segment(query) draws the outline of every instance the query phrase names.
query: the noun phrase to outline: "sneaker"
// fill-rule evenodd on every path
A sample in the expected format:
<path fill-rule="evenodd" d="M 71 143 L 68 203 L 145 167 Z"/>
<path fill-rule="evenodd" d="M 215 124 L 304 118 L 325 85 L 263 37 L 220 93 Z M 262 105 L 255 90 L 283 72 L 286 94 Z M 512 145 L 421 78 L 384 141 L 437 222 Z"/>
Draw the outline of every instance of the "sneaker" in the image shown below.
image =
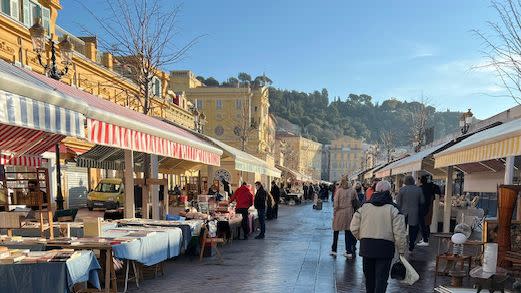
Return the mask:
<path fill-rule="evenodd" d="M 337 252 L 335 251 L 331 251 L 330 254 L 331 256 L 335 256 L 336 257 L 337 256 Z"/>
<path fill-rule="evenodd" d="M 352 259 L 353 258 L 353 254 L 345 252 L 344 255 L 347 259 Z"/>
<path fill-rule="evenodd" d="M 422 239 L 420 242 L 418 242 L 417 246 L 421 247 L 425 247 L 429 246 L 429 243 L 428 242 L 424 242 Z"/>

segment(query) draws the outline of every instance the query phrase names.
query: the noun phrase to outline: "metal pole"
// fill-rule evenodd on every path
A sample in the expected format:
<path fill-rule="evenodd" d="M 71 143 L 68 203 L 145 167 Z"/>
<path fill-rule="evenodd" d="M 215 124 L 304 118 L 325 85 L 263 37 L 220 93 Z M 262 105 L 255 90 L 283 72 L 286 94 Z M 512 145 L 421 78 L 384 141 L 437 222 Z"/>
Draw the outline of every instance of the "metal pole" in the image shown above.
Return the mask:
<path fill-rule="evenodd" d="M 63 210 L 64 206 L 63 205 L 64 201 L 62 193 L 61 176 L 60 155 L 60 149 L 59 144 L 55 144 L 56 160 L 56 173 L 57 193 L 56 200 L 57 206 L 57 210 Z"/>

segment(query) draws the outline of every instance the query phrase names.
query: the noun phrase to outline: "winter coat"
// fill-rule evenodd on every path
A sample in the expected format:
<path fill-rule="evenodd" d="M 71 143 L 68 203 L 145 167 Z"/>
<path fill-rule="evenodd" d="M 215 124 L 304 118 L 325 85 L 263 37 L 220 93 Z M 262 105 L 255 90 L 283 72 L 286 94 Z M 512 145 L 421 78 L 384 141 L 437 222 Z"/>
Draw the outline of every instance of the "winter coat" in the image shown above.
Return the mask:
<path fill-rule="evenodd" d="M 266 209 L 267 205 L 267 201 L 268 197 L 266 190 L 261 186 L 257 191 L 255 195 L 254 201 L 254 205 L 255 209 L 259 210 L 260 209 Z"/>
<path fill-rule="evenodd" d="M 333 223 L 332 227 L 334 231 L 342 231 L 349 230 L 354 211 L 352 203 L 353 199 L 358 200 L 357 197 L 356 191 L 352 189 L 344 189 L 339 186 L 336 191 L 334 198 L 334 214 Z"/>
<path fill-rule="evenodd" d="M 253 195 L 250 191 L 247 186 L 243 185 L 236 190 L 230 200 L 230 202 L 236 201 L 237 202 L 236 207 L 237 209 L 246 208 L 246 209 L 250 207 L 253 203 Z"/>
<path fill-rule="evenodd" d="M 271 195 L 272 195 L 275 202 L 275 206 L 276 204 L 277 206 L 280 201 L 281 196 L 281 192 L 278 186 L 276 185 L 272 185 L 271 191 Z"/>
<path fill-rule="evenodd" d="M 360 242 L 360 256 L 371 258 L 393 258 L 395 249 L 400 253 L 404 253 L 407 246 L 406 235 L 406 229 L 403 215 L 400 214 L 399 210 L 393 203 L 389 191 L 374 193 L 371 198 L 371 201 L 367 202 L 354 214 L 350 225 L 350 229 L 353 234 Z"/>
<path fill-rule="evenodd" d="M 420 208 L 425 202 L 424 196 L 421 188 L 415 185 L 404 185 L 400 190 L 397 197 L 397 202 L 401 212 L 405 217 L 408 225 L 412 226 L 416 226 L 420 224 Z"/>

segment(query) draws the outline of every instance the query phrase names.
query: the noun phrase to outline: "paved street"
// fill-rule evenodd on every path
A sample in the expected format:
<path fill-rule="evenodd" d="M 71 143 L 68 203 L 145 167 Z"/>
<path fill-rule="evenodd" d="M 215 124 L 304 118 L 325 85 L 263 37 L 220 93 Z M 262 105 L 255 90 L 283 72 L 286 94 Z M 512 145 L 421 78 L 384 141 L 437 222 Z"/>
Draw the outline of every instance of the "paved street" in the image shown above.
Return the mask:
<path fill-rule="evenodd" d="M 362 258 L 347 261 L 342 255 L 335 259 L 329 256 L 331 241 L 331 221 L 332 213 L 330 203 L 325 203 L 322 211 L 313 211 L 310 204 L 292 207 L 282 206 L 278 220 L 268 222 L 266 240 L 235 241 L 230 245 L 225 246 L 222 250 L 225 259 L 224 264 L 219 264 L 216 259 L 205 259 L 201 262 L 184 256 L 174 261 L 169 261 L 165 267 L 165 276 L 145 281 L 139 289 L 131 286 L 132 292 L 211 292 L 364 292 L 364 281 L 362 269 Z M 391 279 L 388 292 L 432 292 L 433 284 L 433 253 L 435 246 L 428 248 L 419 248 L 413 258 L 413 264 L 420 274 L 421 278 L 413 287 L 401 285 Z M 343 242 L 339 240 L 339 251 L 343 251 Z"/>

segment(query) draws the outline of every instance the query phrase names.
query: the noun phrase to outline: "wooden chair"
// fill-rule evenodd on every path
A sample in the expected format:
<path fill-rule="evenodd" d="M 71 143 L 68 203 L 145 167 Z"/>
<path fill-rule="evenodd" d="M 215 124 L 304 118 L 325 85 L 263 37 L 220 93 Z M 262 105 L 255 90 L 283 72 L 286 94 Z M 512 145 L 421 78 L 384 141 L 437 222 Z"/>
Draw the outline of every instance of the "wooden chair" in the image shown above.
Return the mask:
<path fill-rule="evenodd" d="M 222 264 L 223 260 L 222 256 L 218 247 L 218 244 L 223 244 L 227 241 L 223 238 L 211 237 L 208 234 L 208 230 L 205 226 L 204 228 L 203 237 L 202 236 L 201 242 L 200 257 L 200 261 L 202 261 L 203 256 L 206 245 L 209 244 L 210 246 L 214 246 L 215 245 L 216 252 Z"/>

